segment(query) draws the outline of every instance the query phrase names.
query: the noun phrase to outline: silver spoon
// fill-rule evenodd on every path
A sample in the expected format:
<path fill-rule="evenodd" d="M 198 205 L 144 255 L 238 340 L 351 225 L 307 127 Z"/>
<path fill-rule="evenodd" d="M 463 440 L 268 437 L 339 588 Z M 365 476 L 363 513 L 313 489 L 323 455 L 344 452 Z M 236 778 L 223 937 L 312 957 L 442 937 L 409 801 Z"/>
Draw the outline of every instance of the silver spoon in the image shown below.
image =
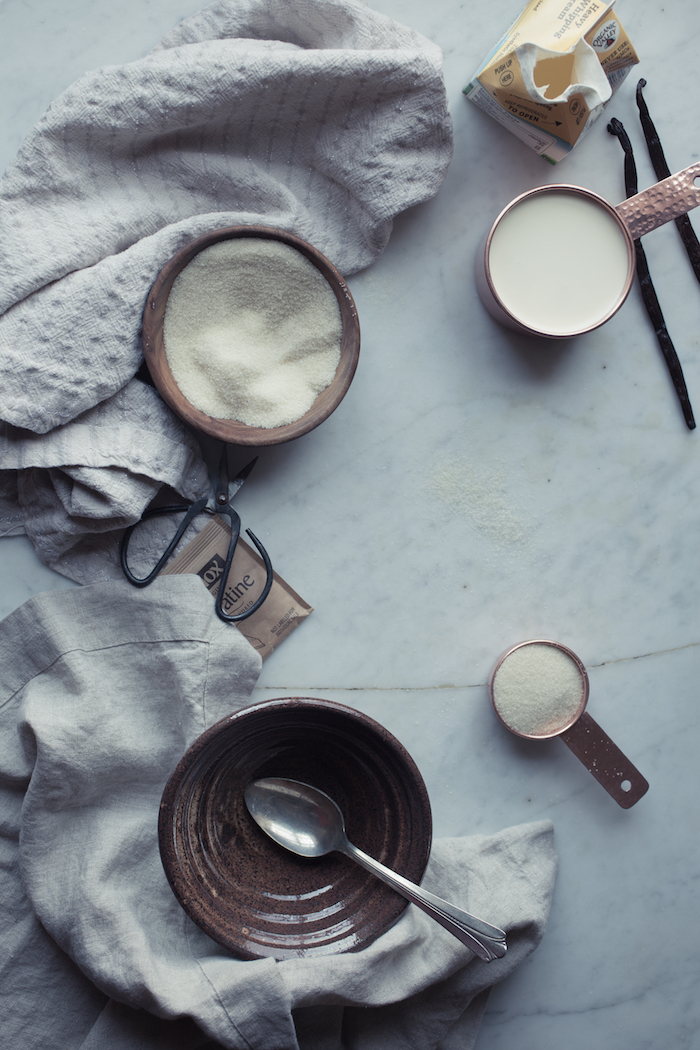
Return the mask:
<path fill-rule="evenodd" d="M 319 789 L 295 780 L 279 778 L 263 778 L 248 784 L 244 791 L 246 805 L 255 822 L 275 841 L 292 852 L 305 857 L 319 857 L 335 850 L 348 856 L 428 914 L 486 962 L 503 957 L 507 949 L 504 931 L 456 907 L 419 887 L 366 854 L 347 840 L 343 816 L 335 801 Z"/>

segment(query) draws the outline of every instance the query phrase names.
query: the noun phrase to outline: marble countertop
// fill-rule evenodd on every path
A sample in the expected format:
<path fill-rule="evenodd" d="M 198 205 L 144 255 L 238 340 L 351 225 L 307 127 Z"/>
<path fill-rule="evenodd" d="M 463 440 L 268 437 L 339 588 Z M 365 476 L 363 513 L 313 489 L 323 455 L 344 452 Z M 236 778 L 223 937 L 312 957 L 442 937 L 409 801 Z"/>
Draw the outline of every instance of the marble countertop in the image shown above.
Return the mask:
<path fill-rule="evenodd" d="M 462 836 L 541 818 L 553 820 L 560 865 L 548 930 L 541 945 L 513 976 L 494 989 L 477 1043 L 478 1050 L 617 1050 L 696 1047 L 700 1025 L 697 879 L 700 857 L 697 808 L 700 654 L 697 594 L 700 432 L 687 430 L 637 287 L 614 320 L 578 340 L 544 342 L 510 333 L 495 323 L 478 301 L 472 270 L 477 245 L 501 207 L 521 191 L 546 182 L 575 182 L 617 203 L 624 198 L 623 152 L 602 118 L 567 160 L 553 168 L 466 100 L 461 90 L 484 55 L 520 10 L 520 0 L 465 5 L 459 0 L 374 0 L 372 6 L 424 33 L 442 47 L 455 139 L 454 161 L 436 198 L 398 218 L 388 248 L 373 266 L 349 279 L 363 329 L 360 364 L 349 394 L 326 424 L 290 445 L 262 449 L 255 477 L 236 500 L 285 578 L 316 610 L 264 665 L 256 697 L 321 696 L 353 705 L 383 722 L 412 753 L 429 787 L 437 836 Z M 194 0 L 70 0 L 64 5 L 7 0 L 0 6 L 0 169 L 51 101 L 87 68 L 139 58 L 180 20 L 203 6 Z M 501 727 L 489 706 L 486 683 L 495 658 L 508 646 L 533 636 L 557 639 L 576 651 L 589 670 L 589 711 L 649 780 L 650 792 L 631 810 L 620 809 L 560 741 L 521 741 Z M 635 148 L 641 188 L 655 181 L 633 99 L 638 76 L 649 82 L 645 94 L 673 172 L 699 159 L 700 118 L 695 100 L 700 9 L 687 4 L 620 0 L 616 8 L 641 58 L 606 111 L 624 122 Z M 700 416 L 700 291 L 672 224 L 644 238 L 650 267 L 696 410 Z M 4 615 L 39 591 L 73 585 L 41 564 L 28 541 L 20 536 L 0 543 L 0 612 Z"/>

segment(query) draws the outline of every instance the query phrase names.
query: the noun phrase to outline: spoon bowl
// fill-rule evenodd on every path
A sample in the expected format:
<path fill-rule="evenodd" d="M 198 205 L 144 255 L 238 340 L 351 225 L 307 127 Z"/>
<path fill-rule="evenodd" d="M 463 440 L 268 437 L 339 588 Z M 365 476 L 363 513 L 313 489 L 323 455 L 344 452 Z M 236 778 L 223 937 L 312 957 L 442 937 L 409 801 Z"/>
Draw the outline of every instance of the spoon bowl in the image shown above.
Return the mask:
<path fill-rule="evenodd" d="M 298 855 L 309 858 L 321 857 L 330 852 L 338 851 L 355 861 L 424 911 L 486 962 L 503 957 L 507 949 L 504 931 L 446 902 L 392 871 L 353 845 L 347 838 L 342 811 L 328 795 L 313 786 L 291 779 L 270 777 L 254 781 L 245 786 L 244 797 L 249 813 L 264 832 L 280 845 Z"/>
<path fill-rule="evenodd" d="M 320 857 L 335 851 L 343 852 L 347 840 L 344 819 L 338 806 L 329 796 L 320 790 L 293 780 L 281 778 L 265 778 L 246 785 L 244 795 L 248 810 L 255 821 L 274 841 L 297 855 L 309 858 Z"/>

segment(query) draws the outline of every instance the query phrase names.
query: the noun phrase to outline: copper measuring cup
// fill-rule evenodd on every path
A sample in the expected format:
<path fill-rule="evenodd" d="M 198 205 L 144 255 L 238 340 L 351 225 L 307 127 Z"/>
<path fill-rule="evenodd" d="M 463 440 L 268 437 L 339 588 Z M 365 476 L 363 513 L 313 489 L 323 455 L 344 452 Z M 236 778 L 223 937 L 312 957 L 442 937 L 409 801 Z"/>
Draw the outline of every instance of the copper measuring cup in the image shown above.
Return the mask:
<path fill-rule="evenodd" d="M 478 252 L 476 263 L 476 283 L 481 300 L 491 315 L 504 326 L 521 333 L 554 339 L 570 338 L 594 330 L 609 320 L 621 307 L 629 294 L 635 275 L 634 240 L 700 205 L 700 162 L 691 165 L 614 206 L 593 191 L 572 184 L 551 184 L 534 188 L 518 196 L 507 205 L 496 218 Z M 611 219 L 619 240 L 616 249 L 627 254 L 627 270 L 617 289 L 613 288 L 612 301 L 606 304 L 600 315 L 565 330 L 556 331 L 550 326 L 533 324 L 531 319 L 525 319 L 522 310 L 506 302 L 507 296 L 497 290 L 491 267 L 494 237 L 503 235 L 503 222 L 520 206 L 535 199 L 551 199 L 552 195 L 567 195 L 592 204 Z M 532 260 L 523 259 L 523 281 L 534 281 Z M 572 299 L 575 294 L 576 273 L 571 273 Z M 557 236 L 566 237 L 566 229 L 557 229 Z"/>
<path fill-rule="evenodd" d="M 522 642 L 506 650 L 499 658 L 489 678 L 489 696 L 497 716 L 503 725 L 516 735 L 526 739 L 547 739 L 558 735 L 618 804 L 625 809 L 630 808 L 647 792 L 649 785 L 646 780 L 585 709 L 589 694 L 589 679 L 584 665 L 575 653 L 564 645 L 550 640 L 536 639 Z M 546 645 L 569 660 L 572 681 L 578 676 L 580 695 L 577 706 L 569 705 L 565 714 L 539 731 L 526 732 L 516 727 L 504 712 L 505 705 L 502 697 L 500 711 L 498 676 L 510 658 L 529 647 Z"/>

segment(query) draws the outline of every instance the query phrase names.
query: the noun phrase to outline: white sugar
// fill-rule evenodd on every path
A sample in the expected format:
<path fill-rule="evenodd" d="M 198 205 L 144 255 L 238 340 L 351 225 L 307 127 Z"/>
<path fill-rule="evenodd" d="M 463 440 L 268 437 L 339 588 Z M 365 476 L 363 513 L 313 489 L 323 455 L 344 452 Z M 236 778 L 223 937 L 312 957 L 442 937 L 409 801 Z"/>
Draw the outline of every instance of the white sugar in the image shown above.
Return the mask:
<path fill-rule="evenodd" d="M 327 280 L 305 255 L 285 243 L 261 238 L 237 238 L 216 243 L 198 254 L 179 274 L 170 292 L 164 319 L 164 340 L 166 356 L 175 380 L 182 393 L 195 408 L 217 419 L 233 419 L 255 427 L 272 428 L 296 421 L 309 409 L 320 392 L 332 382 L 339 362 L 342 325 L 337 299 Z"/>
<path fill-rule="evenodd" d="M 563 730 L 577 714 L 583 697 L 584 683 L 579 667 L 569 655 L 556 647 L 542 643 L 532 643 L 517 648 L 504 659 L 493 678 L 492 691 L 495 707 L 502 719 L 511 729 L 524 734 L 541 736 Z"/>

